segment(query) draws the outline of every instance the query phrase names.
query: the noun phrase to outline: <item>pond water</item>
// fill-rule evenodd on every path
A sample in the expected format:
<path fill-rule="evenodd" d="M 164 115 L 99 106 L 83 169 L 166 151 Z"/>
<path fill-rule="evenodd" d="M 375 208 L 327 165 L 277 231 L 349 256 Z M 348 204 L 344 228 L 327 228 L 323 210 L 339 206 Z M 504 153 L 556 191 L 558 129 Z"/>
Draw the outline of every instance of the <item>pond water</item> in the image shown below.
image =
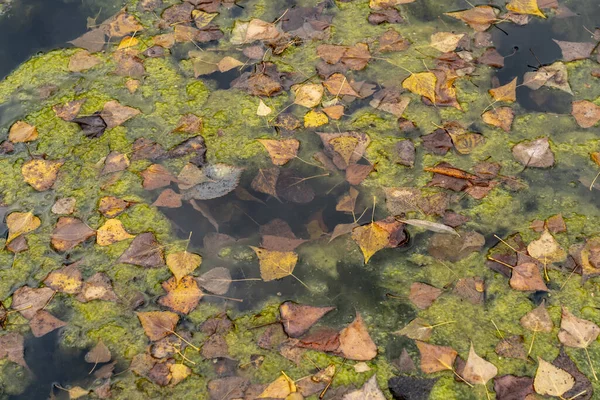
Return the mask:
<path fill-rule="evenodd" d="M 0 35 L 13 38 L 0 44 L 0 194 L 3 238 L 0 262 L 0 399 L 68 398 L 335 399 L 531 399 L 549 395 L 561 398 L 594 399 L 600 389 L 596 376 L 600 363 L 598 288 L 600 236 L 596 178 L 599 174 L 600 68 L 600 6 L 593 1 L 514 0 L 472 4 L 457 0 L 245 1 L 139 0 L 124 1 L 12 0 L 0 16 Z"/>

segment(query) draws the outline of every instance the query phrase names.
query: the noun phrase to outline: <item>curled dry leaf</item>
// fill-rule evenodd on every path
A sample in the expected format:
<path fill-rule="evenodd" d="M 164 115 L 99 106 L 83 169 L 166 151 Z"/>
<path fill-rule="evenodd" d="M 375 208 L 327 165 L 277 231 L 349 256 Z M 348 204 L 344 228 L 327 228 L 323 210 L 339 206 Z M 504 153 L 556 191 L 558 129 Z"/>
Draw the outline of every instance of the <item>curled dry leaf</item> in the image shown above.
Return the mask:
<path fill-rule="evenodd" d="M 320 319 L 329 312 L 335 309 L 335 307 L 318 307 L 299 304 L 289 301 L 288 301 L 281 304 L 279 309 L 281 317 L 283 328 L 290 337 L 296 338 L 301 336 L 305 333 Z"/>
<path fill-rule="evenodd" d="M 298 260 L 298 256 L 295 252 L 287 251 L 289 252 L 274 251 L 252 246 L 250 246 L 255 252 L 259 259 L 261 278 L 265 281 L 269 281 L 284 278 L 292 274 Z"/>
<path fill-rule="evenodd" d="M 25 182 L 32 186 L 36 191 L 44 191 L 50 189 L 56 181 L 60 167 L 65 163 L 62 161 L 56 161 L 40 159 L 33 159 L 26 162 L 22 165 L 21 172 Z"/>
<path fill-rule="evenodd" d="M 149 312 L 142 312 L 136 313 L 146 334 L 151 341 L 157 341 L 169 335 L 174 331 L 175 327 L 179 321 L 179 316 L 173 312 L 165 311 L 164 312 L 158 311 L 153 311 Z"/>
<path fill-rule="evenodd" d="M 357 313 L 356 317 L 353 322 L 341 331 L 339 337 L 339 341 L 340 343 L 338 351 L 342 356 L 351 360 L 362 361 L 367 361 L 377 357 L 377 348 L 375 344 L 372 340 L 369 334 L 366 326 L 361 316 Z"/>

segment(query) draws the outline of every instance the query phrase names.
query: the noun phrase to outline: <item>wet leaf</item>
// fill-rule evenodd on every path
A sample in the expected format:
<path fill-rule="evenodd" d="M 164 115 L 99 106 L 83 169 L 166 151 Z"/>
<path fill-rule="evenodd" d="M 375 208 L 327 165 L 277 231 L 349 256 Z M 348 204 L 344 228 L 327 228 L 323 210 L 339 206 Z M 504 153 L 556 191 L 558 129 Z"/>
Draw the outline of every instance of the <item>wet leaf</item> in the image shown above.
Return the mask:
<path fill-rule="evenodd" d="M 513 335 L 501 340 L 496 346 L 495 351 L 498 356 L 508 358 L 512 358 L 524 360 L 527 360 L 528 356 L 524 346 L 524 340 L 523 336 L 519 335 Z"/>
<path fill-rule="evenodd" d="M 386 247 L 389 241 L 389 233 L 384 229 L 375 223 L 371 223 L 366 225 L 354 228 L 352 232 L 352 239 L 359 245 L 364 257 L 364 263 L 367 264 L 370 258 L 378 251 Z"/>
<path fill-rule="evenodd" d="M 169 188 L 162 191 L 152 205 L 157 207 L 174 208 L 178 208 L 182 206 L 182 196 Z"/>
<path fill-rule="evenodd" d="M 318 133 L 321 138 L 326 154 L 330 156 L 336 167 L 343 170 L 347 168 L 349 164 L 353 164 L 359 161 L 363 156 L 370 142 L 370 138 L 366 134 L 350 131 L 352 132 L 334 133 Z M 350 154 L 349 163 L 342 157 L 334 147 L 335 143 L 337 147 L 344 155 Z M 351 148 L 354 142 L 355 139 L 359 140 L 353 148 L 351 153 L 345 148 Z M 339 138 L 352 138 L 354 139 L 343 139 L 339 141 L 333 140 Z"/>
<path fill-rule="evenodd" d="M 103 168 L 100 175 L 104 175 L 125 170 L 129 167 L 130 163 L 128 156 L 125 154 L 113 151 L 114 152 L 109 153 L 105 160 Z"/>
<path fill-rule="evenodd" d="M 461 20 L 469 25 L 470 27 L 479 32 L 486 31 L 497 19 L 497 13 L 496 9 L 490 6 L 485 5 L 483 6 L 476 6 L 468 10 L 455 12 L 446 13 L 444 14 L 460 20 Z"/>
<path fill-rule="evenodd" d="M 298 148 L 299 150 L 300 142 L 296 139 L 272 140 L 264 139 L 257 140 L 263 145 L 269 154 L 274 165 L 279 165 L 277 166 L 285 165 L 289 161 L 297 156 Z"/>
<path fill-rule="evenodd" d="M 107 127 L 106 123 L 99 113 L 94 114 L 89 116 L 85 116 L 71 119 L 70 121 L 78 124 L 82 131 L 85 136 L 89 138 L 97 138 L 101 136 L 104 132 Z"/>
<path fill-rule="evenodd" d="M 401 118 L 410 102 L 410 96 L 401 95 L 399 90 L 391 89 L 384 89 L 374 94 L 372 101 L 368 104 L 375 108 L 392 114 Z"/>
<path fill-rule="evenodd" d="M 503 375 L 494 379 L 494 391 L 495 391 L 497 400 L 518 400 L 525 399 L 534 394 L 533 382 L 533 378 L 529 377 L 520 377 L 512 375 Z"/>
<path fill-rule="evenodd" d="M 217 63 L 217 66 L 220 72 L 226 72 L 230 70 L 241 66 L 245 64 L 236 59 L 232 57 L 228 56 L 226 56 Z"/>
<path fill-rule="evenodd" d="M 179 316 L 173 312 L 165 311 L 153 311 L 149 312 L 138 312 L 137 315 L 147 336 L 148 336 L 151 341 L 156 341 L 170 335 L 174 331 L 175 327 L 179 321 Z"/>
<path fill-rule="evenodd" d="M 163 252 L 163 248 L 156 240 L 154 234 L 150 232 L 146 232 L 138 235 L 134 238 L 127 250 L 124 251 L 117 261 L 117 262 L 142 266 L 148 268 L 156 268 L 164 265 Z"/>
<path fill-rule="evenodd" d="M 377 381 L 377 374 L 374 374 L 362 387 L 360 390 L 357 390 L 344 395 L 342 399 L 345 400 L 362 400 L 366 399 L 373 400 L 385 400 L 386 398 L 381 390 L 378 386 Z"/>
<path fill-rule="evenodd" d="M 125 209 L 129 207 L 132 203 L 112 196 L 106 196 L 101 198 L 99 202 L 98 211 L 101 212 L 104 217 L 109 218 L 113 218 L 121 214 Z"/>
<path fill-rule="evenodd" d="M 335 226 L 330 238 L 329 242 L 333 241 L 333 240 L 342 235 L 348 234 L 349 233 L 353 231 L 353 229 L 359 226 L 358 224 L 353 222 L 354 223 L 344 224 L 339 224 Z"/>
<path fill-rule="evenodd" d="M 417 282 L 413 282 L 410 287 L 409 299 L 414 305 L 420 309 L 425 309 L 431 306 L 436 299 L 442 294 L 442 290 L 432 286 L 423 283 Z"/>
<path fill-rule="evenodd" d="M 538 267 L 535 263 L 527 262 L 518 265 L 513 268 L 510 280 L 510 285 L 514 290 L 529 291 L 549 291 L 542 277 Z"/>
<path fill-rule="evenodd" d="M 431 72 L 423 72 L 419 73 L 414 73 L 412 74 L 402 82 L 402 87 L 410 91 L 415 94 L 425 97 L 435 104 L 436 100 L 436 86 L 437 80 L 436 75 Z"/>
<path fill-rule="evenodd" d="M 514 117 L 514 112 L 511 108 L 507 107 L 500 107 L 483 113 L 482 118 L 484 122 L 490 125 L 498 127 L 502 129 L 506 132 L 510 132 L 512 124 Z"/>
<path fill-rule="evenodd" d="M 175 178 L 166 168 L 159 164 L 153 164 L 140 173 L 143 179 L 143 185 L 144 189 L 148 190 L 152 190 L 170 185 L 171 181 L 175 181 Z"/>
<path fill-rule="evenodd" d="M 13 143 L 21 143 L 33 141 L 38 138 L 38 132 L 36 127 L 27 123 L 23 121 L 17 121 L 11 126 L 9 131 L 8 140 Z"/>
<path fill-rule="evenodd" d="M 452 235 L 461 236 L 454 229 L 446 225 L 425 220 L 411 219 L 404 219 L 399 221 L 400 222 L 434 232 L 441 233 L 454 234 Z"/>
<path fill-rule="evenodd" d="M 227 293 L 231 284 L 232 280 L 231 274 L 227 268 L 221 267 L 216 267 L 206 272 L 196 279 L 199 285 L 204 289 L 214 294 L 223 295 Z"/>
<path fill-rule="evenodd" d="M 105 26 L 100 26 L 85 33 L 79 37 L 67 43 L 70 43 L 77 47 L 85 49 L 92 53 L 102 51 L 106 43 L 106 35 L 107 31 Z"/>
<path fill-rule="evenodd" d="M 295 94 L 294 103 L 308 108 L 312 108 L 319 105 L 323 96 L 324 90 L 323 86 L 320 84 L 305 84 L 297 87 L 292 88 Z"/>
<path fill-rule="evenodd" d="M 265 281 L 269 281 L 284 278 L 292 274 L 298 260 L 298 256 L 295 252 L 287 251 L 289 252 L 274 251 L 256 247 L 250 246 L 254 251 L 259 259 L 261 278 Z"/>
<path fill-rule="evenodd" d="M 505 7 L 510 11 L 521 14 L 529 14 L 541 17 L 546 18 L 545 16 L 538 7 L 538 0 L 511 0 Z"/>
<path fill-rule="evenodd" d="M 340 136 L 332 138 L 329 142 L 329 144 L 334 151 L 343 159 L 346 164 L 350 164 L 350 160 L 352 157 L 357 146 L 358 146 L 359 142 L 358 138 L 351 136 Z"/>
<path fill-rule="evenodd" d="M 547 229 L 542 234 L 539 239 L 532 241 L 527 248 L 529 255 L 543 263 L 548 264 L 564 261 L 567 255 L 560 245 L 549 232 Z"/>
<path fill-rule="evenodd" d="M 439 346 L 433 345 L 420 341 L 415 341 L 421 355 L 421 361 L 420 365 L 421 369 L 424 373 L 433 373 L 446 370 L 452 370 L 455 359 L 456 359 L 457 353 L 453 348 L 445 346 Z"/>
<path fill-rule="evenodd" d="M 84 303 L 95 300 L 102 300 L 115 302 L 119 300 L 113 290 L 110 278 L 103 273 L 97 273 L 85 281 L 77 298 L 77 300 Z"/>
<path fill-rule="evenodd" d="M 430 40 L 430 45 L 437 50 L 441 52 L 451 52 L 456 49 L 458 44 L 465 34 L 455 34 L 451 32 L 437 32 L 432 34 Z"/>
<path fill-rule="evenodd" d="M 574 386 L 575 381 L 572 375 L 561 369 L 556 367 L 542 359 L 538 358 L 539 363 L 534 380 L 534 389 L 539 394 L 560 397 Z"/>
<path fill-rule="evenodd" d="M 393 333 L 397 335 L 401 335 L 416 340 L 426 341 L 430 339 L 433 329 L 432 325 L 427 322 L 423 319 L 419 318 L 416 318 L 411 321 L 403 328 Z"/>
<path fill-rule="evenodd" d="M 217 198 L 224 196 L 232 191 L 237 187 L 243 168 L 222 164 L 211 164 L 203 168 L 205 175 L 210 181 L 200 183 L 182 194 L 185 200 L 193 199 L 200 200 L 207 200 Z"/>
<path fill-rule="evenodd" d="M 513 102 L 516 101 L 516 94 L 517 78 L 514 78 L 512 81 L 502 86 L 495 88 L 489 90 L 490 95 L 492 96 L 495 101 Z"/>
<path fill-rule="evenodd" d="M 485 360 L 475 353 L 473 344 L 471 344 L 469 355 L 465 366 L 462 372 L 462 376 L 464 379 L 472 384 L 477 384 L 486 385 L 488 381 L 496 376 L 498 372 L 498 368 L 488 361 Z"/>
<path fill-rule="evenodd" d="M 48 274 L 43 283 L 50 288 L 59 292 L 70 294 L 76 294 L 80 292 L 83 284 L 83 280 L 81 272 L 78 267 L 78 263 L 75 263 L 56 270 Z"/>
<path fill-rule="evenodd" d="M 159 298 L 158 303 L 175 311 L 183 314 L 187 314 L 195 309 L 203 295 L 199 288 L 195 279 L 189 275 L 177 280 L 173 277 L 163 283 L 162 286 L 167 293 L 166 295 Z"/>
<path fill-rule="evenodd" d="M 534 90 L 536 90 L 543 86 L 559 89 L 573 95 L 573 93 L 569 84 L 567 68 L 565 64 L 561 62 L 556 62 L 548 66 L 544 66 L 533 72 L 525 72 L 523 85 L 524 85 Z"/>
<path fill-rule="evenodd" d="M 315 128 L 324 125 L 328 123 L 328 119 L 326 114 L 320 111 L 310 110 L 304 117 L 304 128 Z"/>
<path fill-rule="evenodd" d="M 545 168 L 553 166 L 555 161 L 554 155 L 550 147 L 548 138 L 541 138 L 531 141 L 522 142 L 514 146 L 512 150 L 513 156 L 523 165 L 528 167 Z"/>
<path fill-rule="evenodd" d="M 110 361 L 112 357 L 111 352 L 107 347 L 101 339 L 89 352 L 85 354 L 85 361 L 89 363 L 95 364 L 100 363 L 105 363 Z"/>
<path fill-rule="evenodd" d="M 260 395 L 255 398 L 259 399 L 264 398 L 286 399 L 291 393 L 296 392 L 296 387 L 293 381 L 290 381 L 286 376 L 282 375 L 274 381 L 270 383 Z"/>
<path fill-rule="evenodd" d="M 174 364 L 170 366 L 171 380 L 169 385 L 173 386 L 177 385 L 191 375 L 192 372 L 190 368 L 183 364 Z"/>
<path fill-rule="evenodd" d="M 46 311 L 40 309 L 29 322 L 31 329 L 32 333 L 36 338 L 41 337 L 55 330 L 67 325 L 67 323 L 60 320 L 52 315 Z"/>
<path fill-rule="evenodd" d="M 52 107 L 57 117 L 61 118 L 65 121 L 72 121 L 76 117 L 80 110 L 82 105 L 85 103 L 86 99 L 81 99 L 77 100 L 73 100 L 62 104 L 57 104 Z"/>
<path fill-rule="evenodd" d="M 56 161 L 40 159 L 33 159 L 26 162 L 22 165 L 21 172 L 25 182 L 32 186 L 36 191 L 44 191 L 50 189 L 56 181 L 60 167 L 65 163 L 62 161 Z"/>
<path fill-rule="evenodd" d="M 277 28 L 274 24 L 263 21 L 255 18 L 250 21 L 247 28 L 244 42 L 248 43 L 252 42 L 256 40 L 271 40 L 276 39 L 282 34 Z"/>
<path fill-rule="evenodd" d="M 77 218 L 69 217 L 60 217 L 54 229 L 51 234 L 51 244 L 54 249 L 61 252 L 70 250 L 77 246 L 96 234 L 96 232 L 83 222 Z"/>
<path fill-rule="evenodd" d="M 123 226 L 122 222 L 116 219 L 108 219 L 96 232 L 96 241 L 98 245 L 102 246 L 106 246 L 120 241 L 129 239 L 135 236 L 128 233 Z"/>
<path fill-rule="evenodd" d="M 54 203 L 51 210 L 53 214 L 72 214 L 75 209 L 76 199 L 73 197 L 69 197 L 65 198 L 59 199 Z"/>
<path fill-rule="evenodd" d="M 4 335 L 0 336 L 0 359 L 6 358 L 10 361 L 20 365 L 28 369 L 27 365 L 24 358 L 24 337 L 20 334 L 15 332 L 11 332 Z"/>
<path fill-rule="evenodd" d="M 281 304 L 279 309 L 283 327 L 288 336 L 295 338 L 302 336 L 305 333 L 320 319 L 329 312 L 335 309 L 335 307 L 317 307 L 299 304 L 289 301 L 288 301 Z"/>
<path fill-rule="evenodd" d="M 99 58 L 90 54 L 87 50 L 82 50 L 77 52 L 70 57 L 68 66 L 68 70 L 72 72 L 80 72 L 85 71 L 94 67 L 102 62 Z"/>
<path fill-rule="evenodd" d="M 343 74 L 339 73 L 335 73 L 330 76 L 323 82 L 323 86 L 334 96 L 338 97 L 341 96 L 351 96 L 359 98 L 361 97 L 359 93 L 352 87 L 347 79 Z"/>
<path fill-rule="evenodd" d="M 128 120 L 132 118 L 141 113 L 138 109 L 126 106 L 121 105 L 118 101 L 113 100 L 104 104 L 103 110 L 100 115 L 106 124 L 106 128 L 109 129 L 119 126 Z"/>
<path fill-rule="evenodd" d="M 244 397 L 244 393 L 250 385 L 249 380 L 238 376 L 232 376 L 223 378 L 215 379 L 208 382 L 207 386 L 211 399 L 230 400 L 238 399 Z"/>
<path fill-rule="evenodd" d="M 354 187 L 350 187 L 348 192 L 338 199 L 336 206 L 336 211 L 353 213 L 355 209 L 357 197 L 358 197 L 359 193 Z"/>
<path fill-rule="evenodd" d="M 597 124 L 600 120 L 600 107 L 589 101 L 585 100 L 581 100 L 579 101 L 574 101 L 572 104 L 572 111 L 571 113 L 575 118 L 578 125 L 583 128 L 588 128 L 592 127 Z"/>
<path fill-rule="evenodd" d="M 22 235 L 26 234 L 38 228 L 41 224 L 41 220 L 31 212 L 13 212 L 6 217 L 6 224 L 8 228 L 9 233 L 6 242 L 7 246 L 11 241 Z"/>
<path fill-rule="evenodd" d="M 278 199 L 276 188 L 277 183 L 280 173 L 280 169 L 276 167 L 264 169 L 259 169 L 256 175 L 251 184 L 252 189 L 258 192 L 262 193 L 267 194 Z"/>
<path fill-rule="evenodd" d="M 28 286 L 23 286 L 15 291 L 12 298 L 11 308 L 19 311 L 22 316 L 27 319 L 31 319 L 37 312 L 45 307 L 55 294 L 55 291 L 48 287 L 38 288 L 32 288 Z"/>
<path fill-rule="evenodd" d="M 594 342 L 600 333 L 600 327 L 593 322 L 575 317 L 567 308 L 563 306 L 560 330 L 558 334 L 558 337 L 561 343 L 569 347 L 586 348 L 593 342 Z"/>
<path fill-rule="evenodd" d="M 555 366 L 563 370 L 572 375 L 575 380 L 575 385 L 562 396 L 570 399 L 575 398 L 583 400 L 593 399 L 594 395 L 593 386 L 590 380 L 580 371 L 576 365 L 567 354 L 564 347 L 561 347 L 559 354 L 552 363 Z"/>
<path fill-rule="evenodd" d="M 377 348 L 375 344 L 372 340 L 369 334 L 366 326 L 361 316 L 357 312 L 355 320 L 340 332 L 339 339 L 340 344 L 338 351 L 344 357 L 351 360 L 362 361 L 369 361 L 377 356 Z"/>
<path fill-rule="evenodd" d="M 546 308 L 544 302 L 537 307 L 533 310 L 523 316 L 520 320 L 520 324 L 525 328 L 531 331 L 536 332 L 551 332 L 554 326 L 554 325 Z"/>
<path fill-rule="evenodd" d="M 294 203 L 303 204 L 311 202 L 315 198 L 315 193 L 311 186 L 305 181 L 305 179 L 298 176 L 296 171 L 291 169 L 283 169 L 281 172 L 277 181 L 277 193 L 284 199 Z"/>
<path fill-rule="evenodd" d="M 192 253 L 185 251 L 181 252 L 167 254 L 166 263 L 168 267 L 176 278 L 177 284 L 184 276 L 189 275 L 198 267 L 199 267 L 202 261 L 202 257 L 200 255 Z"/>
<path fill-rule="evenodd" d="M 363 180 L 367 178 L 370 173 L 374 170 L 373 166 L 369 164 L 350 164 L 346 169 L 345 173 L 345 177 L 346 181 L 352 185 L 359 185 Z"/>
<path fill-rule="evenodd" d="M 177 177 L 177 185 L 180 190 L 186 190 L 191 188 L 203 182 L 211 181 L 206 176 L 203 170 L 195 165 L 191 163 L 187 163 L 181 170 Z"/>
<path fill-rule="evenodd" d="M 126 12 L 122 12 L 110 19 L 109 26 L 109 35 L 113 37 L 121 37 L 130 34 L 138 32 L 143 30 L 143 26 L 139 23 L 133 15 L 127 14 Z"/>
<path fill-rule="evenodd" d="M 574 42 L 562 41 L 554 39 L 553 40 L 560 48 L 562 52 L 562 59 L 567 62 L 577 60 L 586 59 L 590 57 L 592 52 L 595 48 L 597 44 L 596 43 L 582 42 Z"/>
<path fill-rule="evenodd" d="M 272 109 L 265 104 L 262 100 L 259 100 L 259 103 L 256 114 L 259 116 L 266 116 L 272 113 Z"/>

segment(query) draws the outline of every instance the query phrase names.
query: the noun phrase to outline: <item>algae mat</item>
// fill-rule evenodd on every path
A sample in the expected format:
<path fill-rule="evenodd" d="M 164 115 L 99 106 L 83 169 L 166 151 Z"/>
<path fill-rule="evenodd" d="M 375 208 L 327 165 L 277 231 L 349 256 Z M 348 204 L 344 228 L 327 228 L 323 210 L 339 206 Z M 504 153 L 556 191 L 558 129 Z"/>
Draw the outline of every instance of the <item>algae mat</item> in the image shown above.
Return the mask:
<path fill-rule="evenodd" d="M 1 398 L 400 399 L 532 399 L 546 397 L 592 399 L 598 391 L 600 313 L 595 299 L 600 272 L 597 197 L 600 160 L 598 126 L 600 119 L 597 7 L 592 1 L 514 0 L 472 4 L 460 1 L 412 0 L 299 2 L 138 0 L 104 21 L 88 20 L 89 30 L 66 47 L 34 56 L 0 82 L 0 181 L 3 245 L 0 255 L 0 394 Z"/>

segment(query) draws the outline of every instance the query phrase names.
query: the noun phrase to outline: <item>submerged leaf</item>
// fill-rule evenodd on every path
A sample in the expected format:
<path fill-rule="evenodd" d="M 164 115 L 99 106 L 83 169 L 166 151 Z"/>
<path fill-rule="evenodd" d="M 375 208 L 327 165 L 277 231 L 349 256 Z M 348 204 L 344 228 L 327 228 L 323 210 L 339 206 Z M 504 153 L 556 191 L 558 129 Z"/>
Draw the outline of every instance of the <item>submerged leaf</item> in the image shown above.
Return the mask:
<path fill-rule="evenodd" d="M 154 311 L 150 312 L 142 312 L 136 313 L 146 334 L 151 341 L 156 341 L 172 334 L 179 320 L 179 316 L 173 312 L 165 311 Z"/>
<path fill-rule="evenodd" d="M 418 95 L 425 97 L 433 103 L 437 102 L 436 101 L 436 88 L 437 78 L 435 74 L 431 72 L 423 72 L 419 73 L 414 73 L 412 74 L 402 82 L 402 87 Z"/>
<path fill-rule="evenodd" d="M 174 277 L 173 277 L 163 283 L 162 286 L 168 294 L 159 298 L 158 303 L 175 311 L 183 314 L 187 314 L 196 308 L 200 299 L 203 297 L 203 293 L 201 292 L 195 279 L 190 276 L 186 276 L 178 280 Z"/>
<path fill-rule="evenodd" d="M 67 251 L 72 249 L 97 233 L 78 218 L 68 217 L 60 217 L 51 235 L 51 246 L 58 251 Z"/>
<path fill-rule="evenodd" d="M 377 374 L 374 374 L 360 389 L 349 393 L 343 396 L 342 400 L 363 400 L 367 399 L 372 400 L 385 400 L 386 398 L 381 390 L 378 386 L 377 381 Z"/>
<path fill-rule="evenodd" d="M 294 338 L 302 336 L 305 333 L 320 319 L 326 314 L 336 308 L 334 307 L 317 307 L 299 304 L 289 301 L 280 304 L 279 309 L 282 321 L 283 328 L 288 335 L 289 336 Z"/>
<path fill-rule="evenodd" d="M 207 200 L 217 198 L 224 196 L 232 191 L 237 187 L 243 168 L 222 164 L 213 164 L 203 167 L 204 175 L 210 180 L 203 182 L 184 192 L 183 197 L 186 200 L 192 199 L 203 200 Z"/>
<path fill-rule="evenodd" d="M 214 294 L 220 295 L 224 295 L 228 291 L 232 281 L 231 275 L 228 269 L 223 267 L 216 267 L 206 272 L 196 279 L 199 285 L 204 289 Z"/>
<path fill-rule="evenodd" d="M 404 219 L 399 221 L 401 222 L 410 225 L 422 228 L 433 232 L 453 234 L 453 235 L 460 236 L 454 229 L 446 225 L 425 220 L 411 219 Z"/>
<path fill-rule="evenodd" d="M 284 278 L 292 274 L 298 259 L 298 255 L 294 252 L 289 251 L 285 252 L 277 251 L 273 251 L 258 247 L 250 246 L 255 252 L 259 259 L 261 278 L 265 281 L 269 281 Z"/>
<path fill-rule="evenodd" d="M 446 13 L 444 14 L 465 22 L 475 30 L 480 32 L 486 31 L 497 19 L 497 13 L 496 9 L 490 6 L 485 5 L 481 6 L 476 6 L 468 10 L 455 12 Z"/>
<path fill-rule="evenodd" d="M 117 261 L 123 263 L 137 265 L 149 268 L 156 268 L 164 265 L 163 253 L 163 249 L 156 240 L 154 234 L 150 232 L 146 232 L 136 236 L 131 243 L 128 249 L 124 251 Z"/>
<path fill-rule="evenodd" d="M 279 165 L 277 166 L 285 165 L 287 162 L 296 157 L 300 144 L 300 142 L 296 139 L 272 140 L 262 139 L 257 140 L 263 145 L 269 154 L 274 165 Z"/>

